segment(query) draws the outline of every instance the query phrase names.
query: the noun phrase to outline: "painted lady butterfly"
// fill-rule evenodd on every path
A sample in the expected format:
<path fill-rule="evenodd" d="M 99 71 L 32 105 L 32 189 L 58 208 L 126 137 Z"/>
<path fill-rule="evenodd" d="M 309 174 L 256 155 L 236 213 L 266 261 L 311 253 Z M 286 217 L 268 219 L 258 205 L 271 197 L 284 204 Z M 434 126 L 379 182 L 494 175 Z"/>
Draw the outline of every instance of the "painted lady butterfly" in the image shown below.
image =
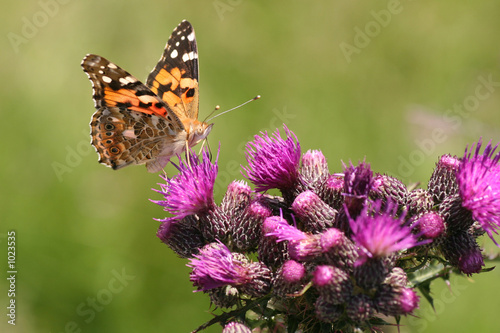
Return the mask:
<path fill-rule="evenodd" d="M 199 96 L 198 79 L 198 55 L 194 30 L 191 24 L 184 20 L 175 29 L 169 39 L 163 54 L 158 63 L 149 75 L 145 84 L 113 63 L 98 55 L 89 54 L 83 60 L 81 65 L 91 81 L 93 88 L 93 97 L 97 111 L 93 114 L 91 122 L 91 142 L 99 155 L 99 162 L 116 170 L 132 164 L 146 164 L 148 172 L 157 172 L 163 169 L 171 158 L 194 146 L 207 137 L 213 125 L 198 121 Z"/>

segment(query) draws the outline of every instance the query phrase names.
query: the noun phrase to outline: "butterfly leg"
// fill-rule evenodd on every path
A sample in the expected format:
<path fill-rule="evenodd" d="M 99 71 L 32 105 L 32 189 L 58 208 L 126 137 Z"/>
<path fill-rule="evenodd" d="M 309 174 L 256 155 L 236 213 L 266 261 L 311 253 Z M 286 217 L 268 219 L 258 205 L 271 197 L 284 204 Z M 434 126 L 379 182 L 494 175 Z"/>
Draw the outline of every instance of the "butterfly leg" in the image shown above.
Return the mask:
<path fill-rule="evenodd" d="M 209 160 L 212 161 L 212 154 L 210 146 L 207 138 L 205 138 L 202 143 L 200 150 L 199 155 L 201 155 L 204 147 L 206 143 L 206 145 L 208 150 L 209 157 Z"/>
<path fill-rule="evenodd" d="M 185 142 L 185 146 L 186 158 L 189 168 L 191 168 L 190 157 L 190 150 L 189 145 L 187 139 Z"/>

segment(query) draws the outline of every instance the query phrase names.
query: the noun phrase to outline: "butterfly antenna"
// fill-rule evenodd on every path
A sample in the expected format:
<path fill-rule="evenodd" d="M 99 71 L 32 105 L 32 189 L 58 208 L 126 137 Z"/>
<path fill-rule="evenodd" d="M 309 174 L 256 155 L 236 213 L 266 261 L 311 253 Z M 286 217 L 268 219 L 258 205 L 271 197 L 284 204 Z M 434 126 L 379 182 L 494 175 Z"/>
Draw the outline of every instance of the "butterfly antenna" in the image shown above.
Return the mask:
<path fill-rule="evenodd" d="M 234 110 L 243 106 L 251 102 L 261 98 L 260 94 L 259 96 L 258 94 L 257 96 L 239 105 L 228 110 L 222 112 L 210 118 L 205 120 L 205 122 L 207 122 L 217 117 Z M 216 110 L 218 110 L 217 107 Z"/>
<path fill-rule="evenodd" d="M 205 118 L 204 122 L 208 121 L 205 119 L 207 118 L 214 114 L 214 112 L 218 111 L 220 108 L 220 106 L 218 105 L 216 105 L 213 111 Z"/>

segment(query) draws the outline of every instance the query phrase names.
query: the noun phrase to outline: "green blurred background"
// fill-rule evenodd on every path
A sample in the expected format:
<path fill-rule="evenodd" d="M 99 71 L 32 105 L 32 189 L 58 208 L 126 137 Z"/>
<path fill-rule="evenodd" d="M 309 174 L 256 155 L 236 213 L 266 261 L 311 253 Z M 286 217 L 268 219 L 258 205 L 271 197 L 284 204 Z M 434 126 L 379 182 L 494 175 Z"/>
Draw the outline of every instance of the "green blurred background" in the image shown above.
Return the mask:
<path fill-rule="evenodd" d="M 192 292 L 185 260 L 181 260 L 156 238 L 157 218 L 164 217 L 164 212 L 147 198 L 160 198 L 151 190 L 161 178 L 140 166 L 114 171 L 97 163 L 97 156 L 89 142 L 89 122 L 93 109 L 90 83 L 79 65 L 85 53 L 96 53 L 107 58 L 143 80 L 156 63 L 172 30 L 183 19 L 188 19 L 196 29 L 200 57 L 201 91 L 200 119 L 208 115 L 218 103 L 224 111 L 260 93 L 262 99 L 216 120 L 210 139 L 213 148 L 221 141 L 216 199 L 220 199 L 229 180 L 242 178 L 238 166 L 245 163 L 242 146 L 261 130 L 273 130 L 284 122 L 297 134 L 303 149 L 322 149 L 333 172 L 341 171 L 342 161 L 356 161 L 366 158 L 374 170 L 401 177 L 406 183 L 427 181 L 439 154 L 463 154 L 465 146 L 481 138 L 500 142 L 500 19 L 500 1 L 378 1 L 282 2 L 235 0 L 188 1 L 132 1 L 32 0 L 4 3 L 0 23 L 2 37 L 0 58 L 2 139 L 0 235 L 3 277 L 0 281 L 1 332 L 188 332 L 211 318 L 208 297 Z M 500 271 L 452 280 L 453 297 L 442 280 L 435 282 L 436 312 L 422 300 L 419 321 L 412 317 L 403 320 L 402 332 L 490 332 L 499 330 L 500 290 Z M 17 326 L 7 325 L 6 232 L 15 229 L 17 236 Z M 488 251 L 498 251 L 488 240 Z M 207 332 L 221 332 L 218 327 Z M 166 171 L 174 174 L 172 165 Z"/>

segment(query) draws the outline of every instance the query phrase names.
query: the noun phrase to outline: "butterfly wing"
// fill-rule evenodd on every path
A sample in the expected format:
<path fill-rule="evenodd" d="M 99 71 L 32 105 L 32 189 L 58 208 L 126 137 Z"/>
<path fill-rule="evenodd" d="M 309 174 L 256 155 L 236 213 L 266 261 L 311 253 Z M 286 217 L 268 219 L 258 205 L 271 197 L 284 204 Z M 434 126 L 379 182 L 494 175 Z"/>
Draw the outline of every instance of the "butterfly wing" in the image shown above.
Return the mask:
<path fill-rule="evenodd" d="M 131 164 L 141 164 L 146 163 L 149 172 L 157 172 L 166 165 L 171 157 L 182 152 L 185 144 L 185 129 L 179 117 L 170 109 L 166 103 L 157 96 L 146 86 L 127 72 L 104 58 L 96 55 L 87 55 L 82 62 L 83 69 L 87 74 L 93 85 L 93 97 L 97 111 L 93 115 L 91 123 L 91 130 L 92 144 L 96 149 L 100 157 L 99 162 L 106 164 L 114 169 L 118 169 Z"/>
<path fill-rule="evenodd" d="M 197 47 L 194 29 L 188 21 L 184 20 L 173 31 L 167 43 L 164 51 L 158 63 L 147 78 L 146 85 L 168 105 L 182 121 L 189 119 L 197 121 L 199 105 L 199 94 L 198 81 L 199 77 L 198 68 L 198 56 Z"/>
<path fill-rule="evenodd" d="M 131 164 L 146 164 L 149 172 L 158 172 L 167 164 L 171 157 L 183 151 L 185 139 L 181 136 L 175 135 L 171 125 L 165 118 L 130 110 L 124 107 L 101 107 L 92 115 L 91 130 L 92 143 L 99 155 L 99 162 L 107 165 L 116 170 Z"/>

